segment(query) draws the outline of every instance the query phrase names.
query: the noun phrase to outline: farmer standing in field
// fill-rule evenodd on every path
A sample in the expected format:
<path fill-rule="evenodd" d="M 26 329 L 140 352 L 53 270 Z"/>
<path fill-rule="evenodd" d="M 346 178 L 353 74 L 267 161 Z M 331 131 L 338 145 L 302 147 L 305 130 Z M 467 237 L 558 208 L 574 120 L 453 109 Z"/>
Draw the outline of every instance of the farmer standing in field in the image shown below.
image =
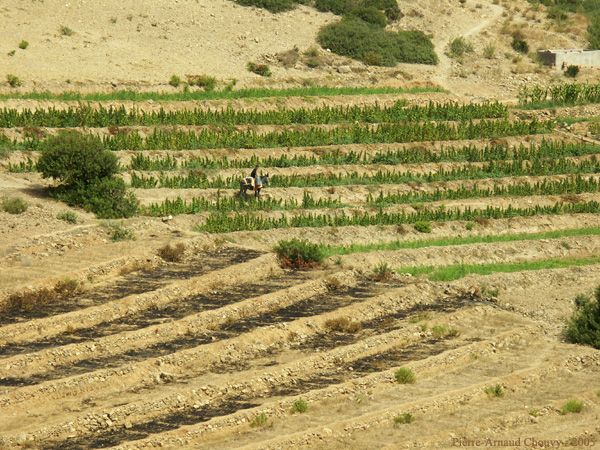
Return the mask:
<path fill-rule="evenodd" d="M 253 180 L 254 180 L 254 185 L 255 187 L 260 185 L 261 183 L 258 174 L 258 170 L 259 166 L 257 164 L 252 171 L 250 175 Z"/>

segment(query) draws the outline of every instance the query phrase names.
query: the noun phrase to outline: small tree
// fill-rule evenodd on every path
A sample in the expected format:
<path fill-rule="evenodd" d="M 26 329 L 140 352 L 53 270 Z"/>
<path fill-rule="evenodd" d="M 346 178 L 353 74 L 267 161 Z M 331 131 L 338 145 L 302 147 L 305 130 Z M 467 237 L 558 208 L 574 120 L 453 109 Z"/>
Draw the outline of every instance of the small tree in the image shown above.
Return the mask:
<path fill-rule="evenodd" d="M 581 295 L 575 299 L 575 310 L 568 321 L 565 332 L 567 339 L 571 342 L 591 346 L 600 350 L 600 286 L 596 289 L 594 299 L 589 298 Z"/>

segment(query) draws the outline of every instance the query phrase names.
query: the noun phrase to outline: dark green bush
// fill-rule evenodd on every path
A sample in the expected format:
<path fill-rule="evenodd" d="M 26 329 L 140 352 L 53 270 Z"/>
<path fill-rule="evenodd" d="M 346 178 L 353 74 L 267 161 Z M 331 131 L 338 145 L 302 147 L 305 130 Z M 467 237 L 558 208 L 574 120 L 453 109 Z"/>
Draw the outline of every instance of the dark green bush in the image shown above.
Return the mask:
<path fill-rule="evenodd" d="M 319 11 L 326 12 L 331 12 L 337 15 L 343 15 L 352 13 L 358 9 L 363 8 L 373 8 L 384 12 L 386 17 L 391 21 L 400 19 L 402 15 L 398 6 L 396 0 L 315 0 L 315 6 Z"/>
<path fill-rule="evenodd" d="M 568 77 L 574 78 L 578 75 L 580 70 L 579 66 L 575 65 L 570 65 L 566 68 L 565 73 L 565 75 Z"/>
<path fill-rule="evenodd" d="M 369 64 L 393 66 L 401 62 L 406 63 L 437 64 L 438 60 L 432 43 L 424 34 L 418 31 L 407 31 L 393 32 L 387 31 L 378 26 L 370 24 L 358 18 L 349 16 L 336 23 L 326 26 L 319 32 L 318 41 L 322 47 L 329 48 L 332 52 L 357 59 Z"/>
<path fill-rule="evenodd" d="M 383 12 L 371 6 L 369 7 L 363 7 L 353 10 L 350 14 L 368 23 L 381 27 L 385 27 L 387 24 L 387 18 Z"/>
<path fill-rule="evenodd" d="M 529 46 L 527 42 L 522 38 L 518 36 L 514 36 L 511 45 L 514 50 L 518 52 L 523 54 L 527 54 L 529 50 Z"/>
<path fill-rule="evenodd" d="M 585 296 L 578 296 L 575 300 L 575 310 L 568 321 L 565 333 L 568 340 L 573 343 L 591 346 L 600 350 L 600 286 L 595 290 L 595 298 L 591 299 Z"/>
<path fill-rule="evenodd" d="M 80 185 L 66 189 L 59 190 L 56 195 L 60 200 L 64 201 L 73 206 L 80 206 L 89 211 L 93 212 L 100 218 L 120 218 L 131 217 L 137 212 L 138 202 L 134 195 L 127 191 L 124 181 L 121 178 L 111 177 L 101 179 L 90 185 Z"/>
<path fill-rule="evenodd" d="M 282 266 L 285 267 L 301 269 L 313 267 L 319 265 L 323 260 L 325 256 L 324 252 L 321 246 L 297 239 L 291 239 L 293 240 L 279 242 L 274 249 Z"/>
<path fill-rule="evenodd" d="M 43 151 L 37 166 L 43 177 L 56 179 L 66 186 L 84 186 L 92 184 L 103 178 L 110 177 L 116 174 L 119 169 L 118 160 L 116 156 L 108 150 L 105 150 L 102 141 L 97 137 L 69 131 L 48 138 L 45 143 Z"/>
<path fill-rule="evenodd" d="M 271 12 L 275 13 L 289 10 L 294 8 L 297 4 L 302 3 L 302 4 L 306 3 L 306 0 L 234 0 L 239 4 L 243 6 L 253 6 L 261 8 L 266 9 Z"/>
<path fill-rule="evenodd" d="M 271 73 L 270 69 L 267 65 L 263 64 L 257 64 L 253 62 L 248 62 L 247 66 L 247 70 L 261 76 L 268 77 L 270 77 L 272 73 Z"/>

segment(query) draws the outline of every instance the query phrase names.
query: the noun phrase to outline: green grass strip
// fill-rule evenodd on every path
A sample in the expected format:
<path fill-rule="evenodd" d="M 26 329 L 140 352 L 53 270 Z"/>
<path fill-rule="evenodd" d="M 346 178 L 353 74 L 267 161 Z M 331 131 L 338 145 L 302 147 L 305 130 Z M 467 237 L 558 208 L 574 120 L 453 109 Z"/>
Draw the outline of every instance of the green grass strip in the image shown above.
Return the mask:
<path fill-rule="evenodd" d="M 158 101 L 175 101 L 259 98 L 288 97 L 334 96 L 343 95 L 370 95 L 393 94 L 409 94 L 447 92 L 441 88 L 430 87 L 395 88 L 391 87 L 336 87 L 314 86 L 283 89 L 253 88 L 234 90 L 200 91 L 184 91 L 171 93 L 165 92 L 141 92 L 129 90 L 122 90 L 111 92 L 82 93 L 73 91 L 69 92 L 55 93 L 49 91 L 20 93 L 16 92 L 9 92 L 0 94 L 0 100 L 15 99 L 75 101 L 145 101 L 149 100 Z"/>
<path fill-rule="evenodd" d="M 499 235 L 469 236 L 462 236 L 421 240 L 384 242 L 369 244 L 352 244 L 348 246 L 325 246 L 324 251 L 327 256 L 342 255 L 380 251 L 391 251 L 405 249 L 415 249 L 431 247 L 438 247 L 462 245 L 485 243 L 510 242 L 517 241 L 527 241 L 543 239 L 554 239 L 571 237 L 592 236 L 600 235 L 600 227 L 589 227 L 587 228 L 567 229 L 533 233 L 522 233 Z"/>
<path fill-rule="evenodd" d="M 577 267 L 591 265 L 600 263 L 600 256 L 591 256 L 593 257 L 577 258 L 572 257 L 566 258 L 555 258 L 533 261 L 527 261 L 511 263 L 466 264 L 459 264 L 439 267 L 427 266 L 422 266 L 399 268 L 397 273 L 409 273 L 414 276 L 424 275 L 431 281 L 451 281 L 459 279 L 472 274 L 483 275 L 490 275 L 494 273 L 512 273 L 514 272 Z"/>

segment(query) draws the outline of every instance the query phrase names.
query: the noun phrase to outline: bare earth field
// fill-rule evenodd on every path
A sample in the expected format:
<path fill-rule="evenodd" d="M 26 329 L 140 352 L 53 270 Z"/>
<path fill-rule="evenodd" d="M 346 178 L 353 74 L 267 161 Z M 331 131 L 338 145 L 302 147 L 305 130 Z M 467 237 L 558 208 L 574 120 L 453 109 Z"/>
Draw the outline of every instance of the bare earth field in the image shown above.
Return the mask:
<path fill-rule="evenodd" d="M 0 76 L 14 72 L 25 82 L 19 89 L 0 86 L 2 94 L 36 90 L 93 92 L 123 89 L 175 92 L 167 83 L 171 74 L 214 75 L 221 86 L 235 77 L 238 87 L 296 87 L 308 79 L 327 86 L 440 86 L 447 92 L 261 98 L 197 101 L 92 101 L 86 113 L 112 107 L 142 114 L 245 112 L 235 124 L 158 123 L 61 126 L 49 123 L 0 127 L 0 200 L 22 198 L 28 207 L 18 214 L 0 208 L 0 449 L 251 449 L 600 448 L 600 350 L 567 342 L 563 333 L 578 295 L 592 296 L 600 281 L 600 135 L 598 103 L 525 110 L 515 104 L 520 86 L 562 76 L 525 58 L 510 59 L 510 30 L 526 24 L 531 47 L 583 45 L 584 18 L 576 14 L 560 32 L 523 1 L 398 1 L 406 16 L 391 28 L 430 32 L 441 63 L 435 67 L 401 64 L 395 68 L 375 68 L 329 54 L 321 68 L 281 67 L 274 55 L 297 46 L 303 51 L 314 45 L 319 27 L 338 18 L 305 6 L 277 15 L 224 0 L 141 1 L 25 1 L 0 2 Z M 44 141 L 66 128 L 101 137 L 120 162 L 120 176 L 141 203 L 135 217 L 110 221 L 52 198 L 47 188 L 54 184 L 35 170 Z M 306 271 L 282 265 L 273 249 L 279 242 L 295 238 L 324 246 L 324 262 Z M 78 101 L 0 99 L 0 118 L 33 110 L 77 111 Z M 272 176 L 260 199 L 236 199 L 239 182 L 256 165 Z M 458 35 L 474 40 L 474 55 L 461 63 L 444 55 L 446 43 Z M 325 111 L 339 111 L 340 118 L 253 122 L 259 115 Z M 504 102 L 495 108 L 486 103 L 470 118 L 455 118 L 451 112 L 485 98 Z M 268 81 L 246 71 L 249 60 L 272 63 L 273 77 Z M 348 117 L 349 107 L 385 109 L 386 119 Z M 413 107 L 425 115 L 399 119 L 388 111 Z M 180 259 L 164 257 L 164 247 L 182 244 Z M 489 42 L 497 46 L 495 59 L 483 58 L 482 50 Z M 562 408 L 570 400 L 582 402 L 582 411 L 569 413 Z M 446 279 L 435 274 L 454 265 L 461 274 Z M 598 71 L 583 68 L 580 80 L 597 81 Z M 449 104 L 447 112 L 433 112 L 429 103 Z M 402 382 L 399 370 L 411 370 L 415 380 Z M 31 46 L 7 56 L 25 38 Z M 73 36 L 60 35 L 60 26 L 71 27 Z M 116 240 L 115 230 L 128 232 Z"/>

